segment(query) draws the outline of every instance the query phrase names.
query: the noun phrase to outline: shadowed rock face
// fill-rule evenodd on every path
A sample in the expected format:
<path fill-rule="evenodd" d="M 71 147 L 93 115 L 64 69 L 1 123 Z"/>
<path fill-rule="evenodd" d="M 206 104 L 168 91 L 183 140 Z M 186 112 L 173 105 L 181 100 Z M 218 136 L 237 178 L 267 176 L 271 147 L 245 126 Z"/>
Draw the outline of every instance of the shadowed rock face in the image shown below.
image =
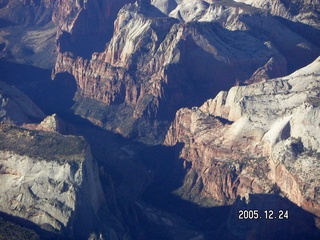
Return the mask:
<path fill-rule="evenodd" d="M 0 99 L 1 103 L 0 108 L 0 122 L 5 123 L 19 124 L 28 123 L 36 121 L 39 121 L 43 119 L 45 115 L 29 98 L 16 88 L 12 86 L 11 87 L 4 83 L 0 81 Z"/>
<path fill-rule="evenodd" d="M 61 1 L 57 3 L 52 19 L 55 24 L 60 27 L 57 38 L 59 51 L 62 52 L 71 52 L 76 56 L 82 56 L 89 59 L 94 51 L 102 51 L 112 34 L 113 28 L 113 23 L 116 18 L 118 11 L 127 3 L 134 2 L 131 0 L 122 0 L 118 1 L 106 0 L 94 0 L 86 1 L 81 0 L 77 1 Z"/>
<path fill-rule="evenodd" d="M 152 5 L 139 3 L 130 4 L 121 9 L 114 24 L 113 36 L 104 51 L 95 53 L 90 57 L 80 57 L 70 48 L 63 48 L 70 40 L 64 40 L 65 32 L 59 37 L 60 50 L 54 71 L 53 77 L 60 72 L 70 72 L 75 78 L 79 88 L 76 112 L 99 125 L 128 136 L 148 137 L 141 129 L 146 128 L 153 132 L 164 132 L 162 124 L 172 119 L 176 110 L 184 106 L 198 105 L 216 94 L 221 90 L 230 88 L 235 82 L 244 82 L 251 83 L 275 77 L 283 76 L 309 63 L 317 57 L 320 52 L 319 47 L 307 41 L 303 37 L 286 27 L 273 17 L 247 5 L 228 1 L 211 4 L 205 3 L 201 14 L 192 14 L 182 19 L 172 14 L 169 15 L 178 19 L 170 18 Z M 80 29 L 86 32 L 88 28 L 76 21 L 68 27 L 62 27 L 75 36 Z M 101 107 L 89 111 L 88 105 L 96 100 Z M 126 114 L 125 121 L 118 114 L 120 110 Z M 190 10 L 192 4 L 185 5 L 180 5 Z M 99 27 L 89 30 L 100 32 Z M 86 11 L 89 15 L 92 10 L 88 7 Z M 151 137 L 152 141 L 160 141 Z"/>
<path fill-rule="evenodd" d="M 178 143 L 185 143 L 179 157 L 184 159 L 184 165 L 188 172 L 183 186 L 177 192 L 187 199 L 188 194 L 197 184 L 190 184 L 190 176 L 196 176 L 193 182 L 200 182 L 201 186 L 197 192 L 205 198 L 209 196 L 221 204 L 233 202 L 237 195 L 243 196 L 248 193 L 271 193 L 275 191 L 275 185 L 288 198 L 299 206 L 319 217 L 320 213 L 319 191 L 318 186 L 320 182 L 318 148 L 319 150 L 318 132 L 310 129 L 317 129 L 319 124 L 319 104 L 317 100 L 319 93 L 319 79 L 320 59 L 318 58 L 311 64 L 286 77 L 271 80 L 243 87 L 233 87 L 227 92 L 220 92 L 215 99 L 210 99 L 199 108 L 181 109 L 177 112 L 176 117 L 167 134 L 165 144 L 173 146 Z"/>
<path fill-rule="evenodd" d="M 237 240 L 238 239 L 288 239 L 318 239 L 320 234 L 314 224 L 314 220 L 311 214 L 309 214 L 288 200 L 279 196 L 268 194 L 250 194 L 242 198 L 237 198 L 230 210 L 229 218 L 224 232 L 219 232 L 219 239 Z M 252 212 L 254 211 L 258 214 L 255 219 L 252 219 Z M 251 210 L 251 216 L 248 220 L 248 214 Z M 241 212 L 246 212 L 244 217 L 241 214 Z M 238 218 L 242 216 L 242 220 Z"/>

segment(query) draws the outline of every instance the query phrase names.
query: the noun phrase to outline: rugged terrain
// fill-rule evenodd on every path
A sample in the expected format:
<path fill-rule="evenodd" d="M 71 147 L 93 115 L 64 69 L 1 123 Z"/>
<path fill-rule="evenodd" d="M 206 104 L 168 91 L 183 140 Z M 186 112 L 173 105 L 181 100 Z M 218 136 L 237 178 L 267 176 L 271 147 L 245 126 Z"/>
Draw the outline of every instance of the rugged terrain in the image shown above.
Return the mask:
<path fill-rule="evenodd" d="M 91 154 L 90 148 L 83 138 L 72 136 L 64 136 L 57 133 L 21 129 L 5 124 L 1 126 L 0 176 L 2 185 L 0 197 L 1 211 L 16 217 L 15 222 L 21 223 L 18 218 L 24 219 L 36 224 L 48 232 L 39 232 L 42 237 L 46 236 L 53 240 L 58 234 L 68 238 L 86 239 L 90 234 L 99 233 L 111 239 L 126 239 L 125 231 L 114 233 L 113 228 L 101 227 L 106 221 L 101 219 L 101 214 L 105 220 L 105 215 L 113 215 L 115 209 L 109 210 L 109 203 L 113 204 L 112 199 L 107 199 L 104 193 L 100 182 L 98 168 L 96 163 Z M 117 228 L 122 227 L 119 222 Z M 116 204 L 111 207 L 116 208 Z"/>
<path fill-rule="evenodd" d="M 194 240 L 199 239 L 320 239 L 319 170 L 319 136 L 320 26 L 320 1 L 222 0 L 119 0 L 56 1 L 46 0 L 0 0 L 0 213 L 0 237 L 33 239 L 44 238 L 135 240 L 150 239 Z M 289 219 L 268 220 L 263 218 L 265 210 L 289 210 Z M 259 209 L 261 220 L 239 220 L 239 210 Z"/>
<path fill-rule="evenodd" d="M 185 143 L 179 157 L 183 159 L 185 167 L 188 171 L 183 187 L 177 192 L 203 204 L 201 196 L 205 199 L 215 200 L 212 204 L 224 204 L 232 202 L 238 196 L 243 196 L 249 193 L 274 193 L 278 191 L 295 203 L 319 217 L 320 213 L 319 198 L 319 159 L 318 155 L 319 143 L 318 132 L 310 130 L 319 128 L 318 116 L 319 112 L 318 98 L 319 94 L 320 59 L 288 76 L 242 87 L 233 87 L 227 92 L 220 92 L 215 99 L 210 99 L 199 108 L 181 109 L 177 112 L 175 120 L 171 126 L 166 137 L 165 144 L 172 145 L 179 143 Z"/>
<path fill-rule="evenodd" d="M 75 56 L 69 51 L 65 51 L 60 47 L 53 77 L 60 72 L 68 72 L 74 76 L 78 86 L 76 113 L 99 125 L 127 136 L 137 137 L 143 139 L 147 138 L 147 142 L 156 141 L 167 126 L 167 122 L 173 119 L 176 110 L 181 107 L 198 105 L 216 94 L 222 89 L 226 90 L 236 83 L 255 82 L 285 75 L 313 61 L 320 53 L 319 46 L 312 43 L 290 27 L 285 25 L 279 20 L 259 9 L 231 1 L 218 1 L 211 4 L 195 0 L 194 4 L 202 3 L 200 12 L 192 12 L 191 4 L 181 3 L 175 10 L 187 8 L 188 15 L 170 13 L 166 15 L 147 1 L 141 3 L 129 4 L 120 10 L 114 25 L 113 36 L 103 52 L 94 53 L 90 59 Z M 64 45 L 64 39 L 60 36 L 59 44 Z"/>

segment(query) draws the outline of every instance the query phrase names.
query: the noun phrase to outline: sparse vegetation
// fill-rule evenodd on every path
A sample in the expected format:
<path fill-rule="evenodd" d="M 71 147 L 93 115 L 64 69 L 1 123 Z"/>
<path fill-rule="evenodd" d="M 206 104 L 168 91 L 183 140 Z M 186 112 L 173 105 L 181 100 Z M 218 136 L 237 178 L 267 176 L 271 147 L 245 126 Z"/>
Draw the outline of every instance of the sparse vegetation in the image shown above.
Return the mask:
<path fill-rule="evenodd" d="M 32 130 L 27 130 L 15 127 L 8 125 L 2 125 L 0 128 L 0 150 L 5 151 L 13 151 L 18 154 L 22 155 L 26 155 L 31 157 L 40 158 L 47 160 L 55 160 L 60 162 L 71 161 L 80 161 L 84 160 L 84 152 L 86 148 L 86 144 L 85 140 L 81 137 L 69 136 L 64 136 L 57 133 L 51 132 L 36 131 Z"/>
<path fill-rule="evenodd" d="M 37 240 L 41 238 L 32 230 L 13 223 L 5 220 L 4 219 L 0 217 L 0 240 Z"/>

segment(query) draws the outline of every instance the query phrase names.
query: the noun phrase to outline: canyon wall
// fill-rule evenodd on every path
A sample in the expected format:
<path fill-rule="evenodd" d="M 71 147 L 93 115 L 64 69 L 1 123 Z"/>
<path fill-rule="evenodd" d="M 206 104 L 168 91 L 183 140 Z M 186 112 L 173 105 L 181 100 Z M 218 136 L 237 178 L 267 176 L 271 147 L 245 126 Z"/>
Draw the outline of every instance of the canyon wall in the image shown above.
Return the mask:
<path fill-rule="evenodd" d="M 69 238 L 85 239 L 95 232 L 104 236 L 111 236 L 107 239 L 129 239 L 120 222 L 116 223 L 120 229 L 115 235 L 115 230 L 103 224 L 99 218 L 101 214 L 107 215 L 110 210 L 108 204 L 112 202 L 114 193 L 110 192 L 109 195 L 112 199 L 107 199 L 101 185 L 97 165 L 91 154 L 90 148 L 82 137 L 70 136 L 64 136 L 57 133 L 22 129 L 10 125 L 2 124 L 0 134 L 0 177 L 2 185 L 1 190 L 0 205 L 1 211 L 36 224 L 46 231 Z"/>
<path fill-rule="evenodd" d="M 194 191 L 203 197 L 191 196 L 191 200 L 197 202 L 205 201 L 208 197 L 217 201 L 209 204 L 224 204 L 233 202 L 237 195 L 243 196 L 249 193 L 279 193 L 286 197 L 299 206 L 319 217 L 319 170 L 319 140 L 318 131 L 310 130 L 319 128 L 319 100 L 319 75 L 320 59 L 318 58 L 311 64 L 285 77 L 270 80 L 248 86 L 234 87 L 227 92 L 220 92 L 216 98 L 208 100 L 199 108 L 195 107 L 191 109 L 184 108 L 178 111 L 165 139 L 165 144 L 171 146 L 181 143 L 185 144 L 180 154 L 181 162 L 187 171 L 183 186 L 176 192 L 183 197 L 190 198 L 190 194 L 185 194 Z"/>
<path fill-rule="evenodd" d="M 111 39 L 104 49 L 89 56 L 80 55 L 67 46 L 70 40 L 64 40 L 64 34 L 77 35 L 77 29 L 82 29 L 86 32 L 87 27 L 75 22 L 61 29 L 67 29 L 59 38 L 59 54 L 52 77 L 61 72 L 68 72 L 74 76 L 78 86 L 78 92 L 76 98 L 75 112 L 95 123 L 125 136 L 140 137 L 152 142 L 160 142 L 168 122 L 172 120 L 177 109 L 201 104 L 207 99 L 216 95 L 220 90 L 229 89 L 233 84 L 246 82 L 250 83 L 281 76 L 309 63 L 317 57 L 320 52 L 319 47 L 305 39 L 269 15 L 245 4 L 226 2 L 204 3 L 203 11 L 199 14 L 183 3 L 179 4 L 191 13 L 183 18 L 170 14 L 169 17 L 148 2 L 144 3 L 127 4 L 121 9 L 114 24 L 114 31 Z M 98 27 L 94 31 L 101 32 Z M 101 33 L 89 35 L 97 36 Z M 155 136 L 160 134 L 159 140 Z M 92 11 L 88 8 L 88 14 Z"/>

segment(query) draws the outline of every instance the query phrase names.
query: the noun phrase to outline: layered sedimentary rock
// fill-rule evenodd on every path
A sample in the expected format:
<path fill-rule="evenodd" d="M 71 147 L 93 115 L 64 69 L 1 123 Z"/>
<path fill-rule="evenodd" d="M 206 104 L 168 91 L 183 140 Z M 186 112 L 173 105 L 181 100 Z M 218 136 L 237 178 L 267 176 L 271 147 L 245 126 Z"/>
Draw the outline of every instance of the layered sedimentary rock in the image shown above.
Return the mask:
<path fill-rule="evenodd" d="M 97 230 L 104 236 L 110 236 L 110 240 L 121 236 L 121 230 L 116 233 L 106 225 L 102 226 L 98 221 L 100 213 L 108 214 L 108 205 L 101 185 L 97 166 L 91 154 L 90 148 L 82 137 L 70 136 L 63 136 L 57 133 L 22 129 L 3 124 L 0 128 L 0 174 L 1 184 L 0 205 L 1 211 L 32 222 L 49 231 L 61 234 L 65 237 L 74 237 L 78 239 L 84 239 Z M 121 228 L 120 222 L 112 224 Z"/>
<path fill-rule="evenodd" d="M 76 112 L 97 124 L 129 136 L 146 135 L 143 129 L 148 129 L 156 135 L 163 130 L 159 129 L 161 123 L 172 119 L 176 110 L 184 106 L 196 105 L 215 95 L 220 89 L 227 89 L 237 82 L 256 82 L 274 77 L 282 76 L 314 60 L 319 53 L 319 47 L 307 41 L 303 37 L 287 28 L 271 16 L 245 4 L 230 2 L 200 3 L 204 6 L 199 14 L 192 13 L 191 3 L 185 6 L 190 14 L 184 17 L 176 11 L 176 15 L 171 12 L 169 17 L 147 1 L 129 4 L 122 8 L 115 22 L 113 36 L 103 52 L 93 54 L 91 59 L 75 56 L 71 49 L 60 49 L 53 76 L 60 72 L 69 72 L 75 77 L 79 90 L 77 96 Z M 81 24 L 70 25 L 70 29 L 82 29 Z M 59 43 L 63 45 L 65 41 L 60 37 Z M 180 3 L 181 8 L 188 3 Z M 162 4 L 150 1 L 157 6 Z M 158 122 L 152 121 L 156 117 Z"/>
<path fill-rule="evenodd" d="M 320 217 L 319 186 L 320 182 L 319 167 L 319 125 L 319 107 L 320 59 L 318 58 L 310 65 L 287 76 L 247 86 L 231 88 L 228 92 L 220 92 L 215 99 L 208 100 L 199 108 L 195 107 L 191 109 L 183 108 L 178 111 L 165 139 L 165 144 L 171 146 L 181 143 L 185 144 L 180 154 L 187 173 L 184 184 L 177 192 L 184 197 L 191 200 L 200 202 L 209 199 L 209 204 L 224 204 L 233 201 L 237 195 L 243 196 L 247 193 L 275 193 L 280 192 L 299 206 Z M 197 194 L 201 194 L 203 198 L 197 198 Z"/>

